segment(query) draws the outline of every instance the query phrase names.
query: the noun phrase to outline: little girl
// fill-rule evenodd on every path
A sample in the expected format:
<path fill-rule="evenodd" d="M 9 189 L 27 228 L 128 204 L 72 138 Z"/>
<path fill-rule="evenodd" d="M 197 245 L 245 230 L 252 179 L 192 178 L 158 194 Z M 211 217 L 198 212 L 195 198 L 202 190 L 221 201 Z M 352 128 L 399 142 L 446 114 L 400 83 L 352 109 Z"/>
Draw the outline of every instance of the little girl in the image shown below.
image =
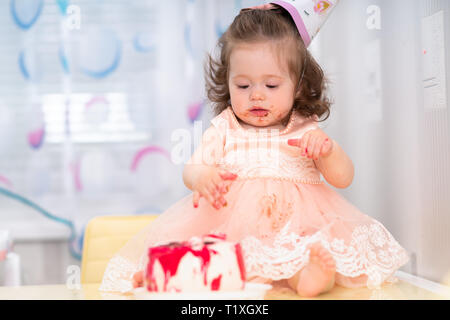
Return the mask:
<path fill-rule="evenodd" d="M 347 188 L 353 180 L 354 170 L 352 162 L 337 142 L 329 137 L 317 124 L 319 118 L 329 114 L 330 103 L 324 96 L 324 75 L 320 67 L 307 50 L 307 45 L 288 11 L 273 4 L 241 11 L 219 42 L 221 53 L 217 61 L 210 56 L 207 71 L 207 91 L 209 99 L 215 103 L 216 116 L 211 121 L 212 125 L 204 133 L 202 143 L 185 167 L 182 180 L 192 193 L 174 204 L 120 250 L 108 264 L 100 290 L 124 292 L 141 285 L 148 247 L 170 241 L 180 241 L 210 233 L 224 233 L 229 241 L 240 241 L 244 255 L 248 281 L 271 283 L 275 281 L 286 284 L 302 296 L 313 297 L 329 290 L 336 284 L 351 288 L 364 286 L 375 287 L 392 280 L 393 273 L 408 260 L 407 254 L 382 224 L 361 212 L 322 181 L 320 175 L 331 185 L 337 188 Z"/>

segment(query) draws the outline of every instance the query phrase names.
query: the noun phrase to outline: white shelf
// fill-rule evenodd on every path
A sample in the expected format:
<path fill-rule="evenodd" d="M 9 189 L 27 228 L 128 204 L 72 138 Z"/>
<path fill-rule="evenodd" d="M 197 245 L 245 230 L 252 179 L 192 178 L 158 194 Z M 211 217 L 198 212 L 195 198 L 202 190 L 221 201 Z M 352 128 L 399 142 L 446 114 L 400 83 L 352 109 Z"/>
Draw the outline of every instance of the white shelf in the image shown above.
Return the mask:
<path fill-rule="evenodd" d="M 423 289 L 427 290 L 434 293 L 444 297 L 450 297 L 450 287 L 416 276 L 410 274 L 402 271 L 396 271 L 395 276 L 401 280 Z"/>
<path fill-rule="evenodd" d="M 34 219 L 24 220 L 13 221 L 15 220 L 2 221 L 1 226 L 2 229 L 5 229 L 10 231 L 13 242 L 30 241 L 35 241 L 39 240 L 43 241 L 54 240 L 68 240 L 70 237 L 70 231 L 69 227 L 52 221 L 46 221 Z"/>

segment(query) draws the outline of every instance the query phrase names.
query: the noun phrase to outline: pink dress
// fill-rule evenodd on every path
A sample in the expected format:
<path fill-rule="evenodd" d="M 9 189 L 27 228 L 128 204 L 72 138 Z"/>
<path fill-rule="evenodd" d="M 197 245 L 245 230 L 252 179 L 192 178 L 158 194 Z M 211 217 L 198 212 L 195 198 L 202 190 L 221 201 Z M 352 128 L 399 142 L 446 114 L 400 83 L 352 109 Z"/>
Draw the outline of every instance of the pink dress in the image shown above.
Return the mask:
<path fill-rule="evenodd" d="M 175 203 L 126 244 L 110 261 L 105 272 L 100 290 L 125 292 L 132 289 L 132 274 L 144 269 L 147 247 L 170 241 L 179 241 L 211 233 L 225 233 L 228 240 L 241 242 L 249 281 L 268 282 L 291 278 L 309 262 L 309 245 L 318 242 L 332 254 L 336 263 L 336 284 L 346 287 L 378 287 L 386 281 L 392 281 L 394 272 L 408 261 L 408 255 L 383 225 L 360 211 L 322 181 L 320 174 L 313 160 L 301 156 L 301 149 L 287 145 L 289 139 L 300 138 L 307 131 L 318 128 L 316 119 L 307 119 L 293 112 L 288 125 L 284 130 L 247 130 L 242 127 L 230 107 L 210 121 L 221 134 L 224 145 L 224 155 L 218 166 L 239 176 L 233 181 L 225 198 L 229 204 L 217 211 L 202 197 L 196 210 L 193 206 L 193 192 Z"/>

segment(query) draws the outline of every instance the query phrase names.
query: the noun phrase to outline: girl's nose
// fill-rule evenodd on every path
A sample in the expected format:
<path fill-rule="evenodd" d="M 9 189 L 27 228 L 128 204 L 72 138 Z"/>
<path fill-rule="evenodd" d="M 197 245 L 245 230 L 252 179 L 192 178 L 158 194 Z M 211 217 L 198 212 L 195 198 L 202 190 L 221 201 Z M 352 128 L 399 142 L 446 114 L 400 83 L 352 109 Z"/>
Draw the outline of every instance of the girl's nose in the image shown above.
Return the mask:
<path fill-rule="evenodd" d="M 264 94 L 259 90 L 257 89 L 251 92 L 251 97 L 250 95 L 251 100 L 264 100 L 265 98 Z"/>

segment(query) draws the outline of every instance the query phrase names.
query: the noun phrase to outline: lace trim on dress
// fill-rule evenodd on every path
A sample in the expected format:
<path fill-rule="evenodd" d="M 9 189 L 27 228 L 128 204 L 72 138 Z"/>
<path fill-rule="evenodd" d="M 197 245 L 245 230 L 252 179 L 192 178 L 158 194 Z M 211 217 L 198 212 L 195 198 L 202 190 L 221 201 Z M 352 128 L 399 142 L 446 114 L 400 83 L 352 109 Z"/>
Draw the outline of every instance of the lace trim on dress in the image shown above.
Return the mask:
<path fill-rule="evenodd" d="M 352 233 L 350 243 L 346 244 L 344 240 L 336 238 L 330 241 L 323 231 L 319 231 L 310 236 L 302 236 L 288 231 L 291 222 L 287 223 L 275 238 L 273 244 L 269 246 L 265 245 L 255 237 L 248 237 L 242 240 L 242 247 L 246 264 L 247 274 L 249 278 L 255 277 L 270 278 L 274 280 L 289 279 L 305 266 L 309 261 L 309 245 L 318 242 L 331 253 L 336 263 L 336 272 L 344 276 L 352 278 L 367 274 L 367 281 L 366 286 L 370 289 L 379 288 L 384 281 L 392 281 L 393 272 L 408 261 L 408 256 L 382 224 L 374 220 L 373 224 L 356 227 Z"/>
<path fill-rule="evenodd" d="M 324 181 L 310 180 L 299 178 L 286 177 L 282 177 L 264 176 L 259 175 L 252 177 L 248 176 L 244 177 L 239 177 L 234 180 L 237 181 L 243 180 L 264 179 L 269 179 L 283 181 L 287 181 L 304 184 L 319 185 L 325 184 L 324 183 Z"/>
<path fill-rule="evenodd" d="M 131 291 L 133 289 L 132 282 L 132 278 L 134 274 L 139 270 L 139 266 L 131 262 L 127 259 L 121 256 L 117 255 L 110 260 L 104 273 L 103 279 L 101 285 L 99 289 L 100 291 L 115 292 L 119 292 L 123 293 Z"/>
<path fill-rule="evenodd" d="M 321 184 L 324 182 L 320 180 L 320 173 L 311 160 L 304 160 L 294 156 L 290 156 L 284 153 L 268 152 L 263 153 L 259 150 L 253 149 L 248 149 L 246 154 L 241 158 L 239 152 L 228 152 L 225 156 L 220 166 L 227 170 L 238 175 L 238 179 L 265 178 L 265 177 L 272 178 L 276 180 L 285 180 L 295 182 L 313 184 Z M 242 160 L 246 162 L 246 166 L 241 164 Z M 245 161 L 251 159 L 252 161 Z"/>

